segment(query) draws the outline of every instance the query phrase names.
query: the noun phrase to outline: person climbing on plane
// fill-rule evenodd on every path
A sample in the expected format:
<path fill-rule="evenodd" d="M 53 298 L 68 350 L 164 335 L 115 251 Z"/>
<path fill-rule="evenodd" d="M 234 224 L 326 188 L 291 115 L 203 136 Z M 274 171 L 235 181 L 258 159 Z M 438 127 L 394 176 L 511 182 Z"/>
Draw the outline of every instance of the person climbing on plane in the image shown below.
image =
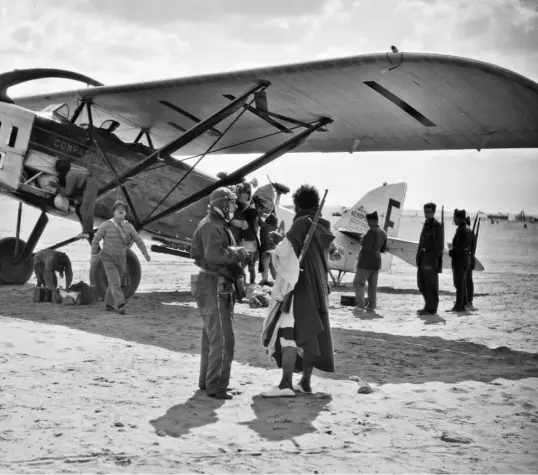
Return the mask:
<path fill-rule="evenodd" d="M 72 168 L 70 161 L 66 159 L 59 159 L 55 164 L 55 169 L 58 174 L 58 178 L 59 192 L 61 196 L 74 198 L 81 200 L 80 205 L 77 206 L 76 211 L 82 225 L 82 233 L 77 237 L 86 238 L 91 242 L 93 238 L 95 204 L 96 202 L 98 190 L 97 184 L 89 171 L 85 169 L 77 168 Z"/>

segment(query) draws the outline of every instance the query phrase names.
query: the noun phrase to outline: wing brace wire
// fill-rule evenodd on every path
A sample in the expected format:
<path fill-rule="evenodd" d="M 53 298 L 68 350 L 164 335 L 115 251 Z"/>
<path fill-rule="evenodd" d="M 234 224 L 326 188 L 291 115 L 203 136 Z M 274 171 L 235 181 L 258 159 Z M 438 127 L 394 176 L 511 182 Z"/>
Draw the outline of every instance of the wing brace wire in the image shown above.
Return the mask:
<path fill-rule="evenodd" d="M 206 155 L 210 153 L 211 151 L 226 134 L 248 109 L 243 108 L 239 113 L 235 119 L 228 125 L 224 132 L 220 133 L 215 140 L 211 145 L 198 159 L 181 178 L 171 189 L 159 202 L 149 214 L 146 218 L 146 222 L 165 201 L 181 184 L 190 174 Z M 249 104 L 251 104 L 256 99 L 252 99 Z"/>
<path fill-rule="evenodd" d="M 118 180 L 120 184 L 125 183 L 128 179 L 136 176 L 150 166 L 158 161 L 160 155 L 169 155 L 175 152 L 198 137 L 235 112 L 245 103 L 248 96 L 257 91 L 268 87 L 270 83 L 267 81 L 261 81 L 251 87 L 236 99 L 207 118 L 196 124 L 182 134 L 176 139 L 147 156 L 144 160 L 133 166 L 116 180 L 112 180 L 101 188 L 98 193 L 99 196 L 116 187 Z"/>
<path fill-rule="evenodd" d="M 310 124 L 308 128 L 299 134 L 292 137 L 285 142 L 233 172 L 222 179 L 202 189 L 168 209 L 142 222 L 143 227 L 153 223 L 169 215 L 182 210 L 186 208 L 209 195 L 213 191 L 220 187 L 229 186 L 241 182 L 242 178 L 247 175 L 273 161 L 301 145 L 311 134 L 318 130 L 322 130 L 326 125 L 332 122 L 332 119 L 324 117 Z"/>

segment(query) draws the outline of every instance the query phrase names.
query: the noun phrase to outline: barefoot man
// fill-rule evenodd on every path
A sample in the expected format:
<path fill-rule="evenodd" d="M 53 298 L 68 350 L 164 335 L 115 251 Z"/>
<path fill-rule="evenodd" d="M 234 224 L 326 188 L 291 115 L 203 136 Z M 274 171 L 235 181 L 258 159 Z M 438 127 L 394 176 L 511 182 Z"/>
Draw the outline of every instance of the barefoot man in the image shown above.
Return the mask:
<path fill-rule="evenodd" d="M 327 372 L 335 372 L 334 357 L 328 310 L 328 259 L 331 252 L 338 253 L 337 249 L 333 242 L 335 238 L 331 231 L 329 221 L 320 218 L 317 224 L 311 241 L 300 268 L 298 259 L 304 239 L 308 232 L 320 203 L 320 198 L 316 187 L 303 185 L 294 193 L 293 198 L 296 213 L 293 224 L 285 236 L 274 234 L 276 242 L 281 241 L 276 248 L 274 256 L 277 275 L 273 289 L 269 313 L 265 321 L 262 339 L 264 346 L 268 347 L 278 366 L 282 368 L 282 378 L 279 385 L 262 394 L 263 397 L 278 397 L 295 396 L 296 392 L 312 393 L 311 376 L 314 368 Z M 277 312 L 278 304 L 290 290 L 294 290 L 291 307 Z M 293 371 L 303 371 L 299 384 L 293 385 Z"/>

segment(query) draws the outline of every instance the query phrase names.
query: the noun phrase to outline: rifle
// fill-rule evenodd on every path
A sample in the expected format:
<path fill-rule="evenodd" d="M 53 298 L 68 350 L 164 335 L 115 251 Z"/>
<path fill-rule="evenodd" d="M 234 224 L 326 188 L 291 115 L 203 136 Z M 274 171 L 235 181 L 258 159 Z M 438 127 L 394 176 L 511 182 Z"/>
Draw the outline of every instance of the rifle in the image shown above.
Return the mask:
<path fill-rule="evenodd" d="M 478 216 L 478 212 L 476 216 L 475 217 L 475 221 L 474 219 L 472 230 L 472 234 L 475 235 L 475 232 L 477 224 Z"/>
<path fill-rule="evenodd" d="M 478 219 L 478 223 L 477 224 L 475 219 L 476 228 L 476 230 L 474 225 L 473 228 L 473 232 L 472 230 L 473 237 L 473 241 L 471 251 L 471 255 L 474 256 L 476 252 L 477 243 L 480 226 L 480 223 L 481 219 Z"/>
<path fill-rule="evenodd" d="M 445 241 L 444 222 L 444 206 L 442 206 L 441 223 L 441 237 L 443 246 L 443 250 L 439 258 L 438 263 L 438 273 L 442 273 L 443 267 L 443 257 Z"/>
<path fill-rule="evenodd" d="M 326 188 L 322 199 L 314 217 L 311 223 L 308 231 L 301 247 L 301 248 L 298 260 L 299 262 L 300 272 L 302 272 L 301 265 L 304 259 L 316 229 L 321 213 L 322 209 L 324 205 L 328 191 Z M 286 313 L 290 312 L 292 298 L 293 294 L 293 290 L 286 295 L 280 305 L 280 310 Z"/>

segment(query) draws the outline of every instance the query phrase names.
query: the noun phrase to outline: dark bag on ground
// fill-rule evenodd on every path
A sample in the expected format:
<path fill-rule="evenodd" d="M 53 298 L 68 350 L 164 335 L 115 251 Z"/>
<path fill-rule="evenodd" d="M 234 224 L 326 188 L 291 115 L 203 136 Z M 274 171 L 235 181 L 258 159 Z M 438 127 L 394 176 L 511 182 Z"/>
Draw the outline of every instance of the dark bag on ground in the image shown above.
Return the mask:
<path fill-rule="evenodd" d="M 78 283 L 71 285 L 67 291 L 77 293 L 76 304 L 79 305 L 90 305 L 96 300 L 95 295 L 96 294 L 95 287 L 87 284 L 82 281 L 78 282 Z"/>

